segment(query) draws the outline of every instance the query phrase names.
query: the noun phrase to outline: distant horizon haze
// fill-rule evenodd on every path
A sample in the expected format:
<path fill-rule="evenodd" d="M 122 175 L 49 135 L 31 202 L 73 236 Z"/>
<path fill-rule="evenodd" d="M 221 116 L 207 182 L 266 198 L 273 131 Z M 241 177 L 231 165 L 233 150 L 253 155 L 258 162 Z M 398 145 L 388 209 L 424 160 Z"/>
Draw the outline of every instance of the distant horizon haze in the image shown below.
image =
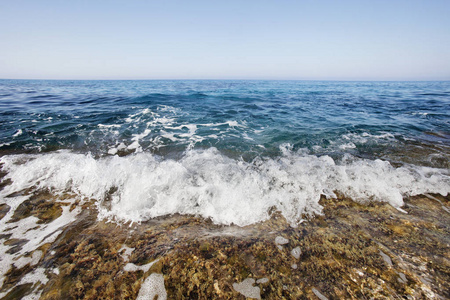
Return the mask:
<path fill-rule="evenodd" d="M 187 79 L 181 78 L 172 78 L 174 79 L 167 78 L 157 79 L 159 78 L 139 79 L 119 79 L 121 78 L 113 79 L 73 79 L 65 78 L 61 79 L 49 78 L 0 78 L 1 81 L 280 81 L 317 82 L 449 82 L 450 80 L 369 80 L 353 79 L 355 80 L 347 79 L 254 79 L 228 78 L 224 79 L 220 78 L 191 78 Z"/>

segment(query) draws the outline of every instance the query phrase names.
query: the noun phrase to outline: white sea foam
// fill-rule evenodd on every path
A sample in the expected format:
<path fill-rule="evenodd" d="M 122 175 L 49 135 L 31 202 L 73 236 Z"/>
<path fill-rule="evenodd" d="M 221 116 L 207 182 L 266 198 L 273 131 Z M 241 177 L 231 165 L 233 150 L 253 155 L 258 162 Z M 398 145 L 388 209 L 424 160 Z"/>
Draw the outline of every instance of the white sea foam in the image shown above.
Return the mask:
<path fill-rule="evenodd" d="M 156 295 L 158 300 L 163 300 L 167 299 L 167 293 L 165 289 L 164 282 L 164 278 L 163 274 L 154 273 L 149 276 L 146 279 L 142 284 L 137 297 L 136 300 L 140 300 L 155 299 Z"/>
<path fill-rule="evenodd" d="M 327 300 L 329 299 L 322 294 L 315 288 L 312 288 L 313 293 L 321 300 Z"/>
<path fill-rule="evenodd" d="M 366 132 L 361 133 L 363 134 L 351 133 L 342 135 L 342 139 L 349 141 L 354 141 L 354 142 L 363 144 L 368 142 L 370 141 L 383 140 L 387 140 L 392 141 L 396 137 L 390 133 L 382 133 L 377 135 L 375 134 L 370 134 Z"/>
<path fill-rule="evenodd" d="M 175 137 L 175 133 L 169 133 L 163 130 L 161 130 L 160 135 L 160 136 L 168 139 L 174 142 L 179 141 L 177 140 L 181 140 L 179 138 Z"/>
<path fill-rule="evenodd" d="M 124 250 L 124 253 L 122 254 L 121 255 L 124 261 L 127 262 L 129 261 L 129 258 L 132 253 L 133 252 L 135 248 L 131 248 L 126 246 L 127 245 L 123 245 L 119 251 L 118 251 L 119 253 Z"/>
<path fill-rule="evenodd" d="M 450 178 L 448 170 L 409 165 L 397 168 L 385 161 L 360 159 L 349 156 L 338 162 L 327 156 L 318 157 L 301 152 L 293 152 L 284 146 L 282 157 L 261 159 L 250 162 L 228 158 L 213 148 L 205 150 L 188 150 L 180 160 L 165 159 L 143 152 L 123 157 L 111 156 L 95 159 L 89 154 L 76 154 L 65 151 L 35 155 L 7 155 L 0 158 L 0 162 L 13 183 L 5 187 L 4 194 L 22 190 L 30 187 L 47 188 L 56 191 L 72 191 L 82 196 L 96 199 L 99 210 L 99 217 L 121 221 L 141 222 L 158 216 L 176 213 L 200 215 L 219 224 L 236 224 L 242 226 L 265 220 L 270 217 L 269 211 L 274 207 L 292 224 L 296 224 L 302 220 L 302 214 L 320 214 L 322 208 L 319 204 L 320 194 L 335 197 L 334 190 L 358 201 L 385 201 L 396 207 L 402 206 L 404 196 L 426 193 L 438 193 L 445 195 L 450 192 Z M 106 197 L 110 190 L 116 190 L 110 197 Z M 103 202 L 111 198 L 107 206 Z"/>
<path fill-rule="evenodd" d="M 128 263 L 125 265 L 123 270 L 129 272 L 135 272 L 139 270 L 143 271 L 144 273 L 148 271 L 151 267 L 151 266 L 159 261 L 159 259 L 156 260 L 145 265 L 139 266 L 132 263 Z"/>
<path fill-rule="evenodd" d="M 124 119 L 125 124 L 119 125 L 98 125 L 99 128 L 106 133 L 118 136 L 119 132 L 110 129 L 123 126 L 133 127 L 133 132 L 137 132 L 132 135 L 130 143 L 127 147 L 128 150 L 135 150 L 135 152 L 142 152 L 143 150 L 141 143 L 144 139 L 148 143 L 157 148 L 164 146 L 160 138 L 165 138 L 175 142 L 183 141 L 188 143 L 188 149 L 193 149 L 196 144 L 203 141 L 205 137 L 198 134 L 199 128 L 206 127 L 211 127 L 211 130 L 217 130 L 221 134 L 230 131 L 235 131 L 237 127 L 246 127 L 245 122 L 240 122 L 233 120 L 226 121 L 221 123 L 209 123 L 185 124 L 177 122 L 179 116 L 184 114 L 171 106 L 158 106 L 155 112 L 148 108 L 142 109 Z M 108 150 L 108 154 L 114 155 L 118 153 L 119 149 L 112 147 Z M 149 134 L 153 132 L 159 132 L 159 136 L 155 137 L 149 138 Z M 226 124 L 228 128 L 217 128 Z M 214 137 L 219 137 L 216 135 L 210 135 L 209 138 Z M 243 136 L 248 139 L 252 138 Z"/>
<path fill-rule="evenodd" d="M 136 122 L 140 121 L 143 116 L 148 115 L 154 115 L 156 114 L 149 109 L 150 108 L 147 108 L 143 109 L 134 114 L 129 115 L 125 120 L 128 123 Z"/>
<path fill-rule="evenodd" d="M 15 137 L 22 135 L 23 132 L 22 129 L 20 129 L 12 136 Z"/>
<path fill-rule="evenodd" d="M 338 147 L 343 150 L 348 149 L 352 149 L 356 148 L 356 145 L 354 143 L 350 142 L 350 143 L 343 144 Z"/>
<path fill-rule="evenodd" d="M 48 279 L 45 274 L 45 269 L 41 268 L 38 268 L 33 271 L 27 274 L 20 280 L 19 284 L 32 283 L 40 282 L 43 284 L 47 283 L 48 281 Z"/>
<path fill-rule="evenodd" d="M 275 243 L 279 245 L 283 245 L 289 243 L 289 240 L 281 236 L 277 236 L 275 239 Z"/>
<path fill-rule="evenodd" d="M 47 243 L 52 243 L 59 235 L 67 224 L 72 223 L 80 212 L 82 208 L 78 207 L 71 211 L 69 205 L 63 206 L 61 215 L 50 223 L 43 224 L 39 224 L 39 219 L 33 216 L 29 216 L 18 221 L 12 222 L 11 221 L 15 211 L 20 204 L 29 199 L 29 196 L 14 196 L 9 194 L 16 188 L 22 189 L 14 185 L 7 187 L 0 192 L 0 202 L 7 204 L 10 208 L 6 215 L 0 221 L 0 232 L 10 235 L 9 239 L 23 240 L 23 244 L 13 252 L 9 251 L 14 246 L 0 243 L 0 288 L 3 284 L 4 276 L 13 266 L 20 269 L 27 265 L 34 266 L 38 265 L 43 253 L 38 248 Z M 42 268 L 37 268 L 23 277 L 21 283 L 34 283 L 39 281 L 45 284 L 48 280 Z M 28 296 L 39 298 L 40 292 L 36 294 L 31 294 Z M 66 205 L 74 202 L 68 202 L 65 199 Z M 4 295 L 0 293 L 0 298 Z"/>
<path fill-rule="evenodd" d="M 255 282 L 258 284 L 264 284 L 269 282 L 269 279 L 264 277 L 264 278 L 259 279 Z"/>
<path fill-rule="evenodd" d="M 142 151 L 139 141 L 151 133 L 151 129 L 146 129 L 143 133 L 137 134 L 133 134 L 133 138 L 130 140 L 134 141 L 127 147 L 127 149 L 134 150 L 135 149 L 137 153 Z"/>
<path fill-rule="evenodd" d="M 228 120 L 228 121 L 216 123 L 186 123 L 179 120 L 185 113 L 169 106 L 158 106 L 156 110 L 148 108 L 141 109 L 134 113 L 129 115 L 118 124 L 98 124 L 97 129 L 90 132 L 90 138 L 94 139 L 98 139 L 99 131 L 106 136 L 108 140 L 120 138 L 121 133 L 118 128 L 130 130 L 132 133 L 132 138 L 126 141 L 127 149 L 136 152 L 142 152 L 149 148 L 153 149 L 166 146 L 163 139 L 168 139 L 174 142 L 188 143 L 187 149 L 193 149 L 196 144 L 201 142 L 208 138 L 212 138 L 217 139 L 223 135 L 232 136 L 249 140 L 254 139 L 246 134 L 230 134 L 230 132 L 236 132 L 241 128 L 247 127 L 245 121 Z M 218 133 L 206 137 L 199 133 L 204 126 Z M 121 150 L 114 146 L 110 146 L 107 152 L 111 155 L 115 155 Z"/>
<path fill-rule="evenodd" d="M 98 127 L 101 128 L 120 128 L 121 126 L 122 125 L 116 124 L 106 125 L 102 124 L 98 124 Z"/>
<path fill-rule="evenodd" d="M 113 155 L 117 154 L 118 150 L 115 148 L 111 148 L 108 150 L 108 154 Z"/>
<path fill-rule="evenodd" d="M 390 133 L 370 134 L 366 132 L 361 133 L 350 133 L 342 135 L 341 137 L 333 141 L 329 141 L 332 146 L 331 148 L 337 148 L 342 150 L 353 149 L 357 148 L 357 145 L 372 144 L 377 144 L 396 143 L 395 136 Z M 321 149 L 319 147 L 316 151 Z"/>
<path fill-rule="evenodd" d="M 25 265 L 29 264 L 32 266 L 36 265 L 40 260 L 42 256 L 42 251 L 38 250 L 34 251 L 31 257 L 25 257 L 23 256 L 18 259 L 14 262 L 14 266 L 19 269 L 23 268 Z"/>
<path fill-rule="evenodd" d="M 233 289 L 235 290 L 246 297 L 250 298 L 261 299 L 260 293 L 261 293 L 260 289 L 258 286 L 254 286 L 255 282 L 255 279 L 251 278 L 246 278 L 245 280 L 239 283 L 233 283 Z"/>
<path fill-rule="evenodd" d="M 36 268 L 36 269 L 29 273 L 28 273 L 20 280 L 19 285 L 29 283 L 36 284 L 34 283 L 40 282 L 45 285 L 48 281 L 49 280 L 46 275 L 45 273 L 45 269 L 43 268 Z M 42 289 L 39 290 L 36 286 L 34 289 L 31 294 L 26 295 L 21 299 L 30 300 L 36 300 L 40 298 L 42 291 Z"/>
<path fill-rule="evenodd" d="M 301 250 L 300 247 L 297 247 L 291 250 L 291 254 L 294 258 L 299 259 L 301 254 Z"/>

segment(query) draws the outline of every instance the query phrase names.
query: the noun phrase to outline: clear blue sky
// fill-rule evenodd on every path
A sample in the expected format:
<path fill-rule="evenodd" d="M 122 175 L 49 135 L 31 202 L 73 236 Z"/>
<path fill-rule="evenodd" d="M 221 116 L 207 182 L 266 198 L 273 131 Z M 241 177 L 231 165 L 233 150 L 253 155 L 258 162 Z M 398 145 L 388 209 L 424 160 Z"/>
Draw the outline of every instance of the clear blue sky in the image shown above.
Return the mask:
<path fill-rule="evenodd" d="M 334 0 L 325 1 L 315 0 L 273 0 L 183 1 L 161 0 L 156 1 L 114 0 L 67 1 L 3 0 L 0 5 L 0 78 L 59 79 L 304 79 L 345 80 L 450 80 L 450 0 L 362 0 L 358 1 Z"/>

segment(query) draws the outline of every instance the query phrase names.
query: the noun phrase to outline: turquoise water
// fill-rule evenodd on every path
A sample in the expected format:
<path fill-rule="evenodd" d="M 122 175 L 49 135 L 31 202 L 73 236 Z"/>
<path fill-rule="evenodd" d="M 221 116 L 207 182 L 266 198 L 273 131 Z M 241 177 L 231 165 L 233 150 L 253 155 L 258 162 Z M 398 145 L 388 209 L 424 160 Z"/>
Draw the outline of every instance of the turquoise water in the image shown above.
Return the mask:
<path fill-rule="evenodd" d="M 138 221 L 175 212 L 202 215 L 219 223 L 244 225 L 267 219 L 271 207 L 275 206 L 292 222 L 298 222 L 303 214 L 320 213 L 319 197 L 322 193 L 332 198 L 337 191 L 362 202 L 366 199 L 389 202 L 400 208 L 404 196 L 427 192 L 446 194 L 450 191 L 449 171 L 450 127 L 450 82 L 333 82 L 311 81 L 46 81 L 0 80 L 0 148 L 2 169 L 14 184 L 9 192 L 31 187 L 73 192 L 98 199 L 100 208 L 107 192 L 112 191 L 113 206 L 100 212 L 106 217 Z"/>

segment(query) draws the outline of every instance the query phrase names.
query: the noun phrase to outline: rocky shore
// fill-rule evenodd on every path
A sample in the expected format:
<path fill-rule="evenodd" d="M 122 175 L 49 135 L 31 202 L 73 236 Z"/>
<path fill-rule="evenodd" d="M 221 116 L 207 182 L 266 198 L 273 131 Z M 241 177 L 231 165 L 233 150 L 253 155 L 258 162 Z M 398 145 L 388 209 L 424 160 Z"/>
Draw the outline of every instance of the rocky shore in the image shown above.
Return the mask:
<path fill-rule="evenodd" d="M 403 209 L 397 210 L 388 204 L 376 202 L 358 203 L 346 198 L 330 199 L 322 198 L 323 214 L 306 219 L 295 228 L 289 225 L 283 217 L 274 211 L 270 220 L 246 227 L 214 225 L 211 221 L 191 216 L 176 215 L 158 218 L 142 224 L 119 224 L 112 222 L 98 221 L 94 202 L 68 194 L 56 196 L 50 193 L 25 191 L 23 196 L 30 197 L 15 208 L 5 203 L 0 206 L 0 218 L 7 218 L 8 229 L 0 235 L 3 251 L 12 257 L 9 269 L 2 268 L 3 282 L 0 292 L 0 299 L 155 299 L 160 299 L 302 299 L 450 299 L 450 197 L 429 194 L 407 198 Z M 44 228 L 71 212 L 77 217 L 61 227 L 52 242 L 36 243 L 37 248 L 24 251 L 30 242 L 26 239 L 14 238 L 12 231 L 27 219 L 37 220 L 35 227 L 24 231 Z"/>

